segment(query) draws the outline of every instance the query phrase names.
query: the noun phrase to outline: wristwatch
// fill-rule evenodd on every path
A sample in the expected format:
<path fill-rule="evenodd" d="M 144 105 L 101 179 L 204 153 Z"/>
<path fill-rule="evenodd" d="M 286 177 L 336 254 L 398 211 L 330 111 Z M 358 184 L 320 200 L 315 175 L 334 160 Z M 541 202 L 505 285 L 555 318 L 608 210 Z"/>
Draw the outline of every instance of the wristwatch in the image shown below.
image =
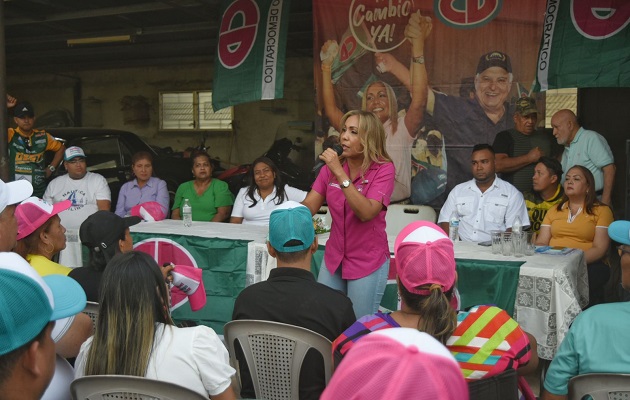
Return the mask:
<path fill-rule="evenodd" d="M 55 172 L 56 168 L 52 165 L 48 165 L 48 169 L 52 172 Z"/>
<path fill-rule="evenodd" d="M 346 179 L 341 182 L 341 187 L 344 188 L 348 188 L 350 186 L 351 182 L 350 180 Z"/>

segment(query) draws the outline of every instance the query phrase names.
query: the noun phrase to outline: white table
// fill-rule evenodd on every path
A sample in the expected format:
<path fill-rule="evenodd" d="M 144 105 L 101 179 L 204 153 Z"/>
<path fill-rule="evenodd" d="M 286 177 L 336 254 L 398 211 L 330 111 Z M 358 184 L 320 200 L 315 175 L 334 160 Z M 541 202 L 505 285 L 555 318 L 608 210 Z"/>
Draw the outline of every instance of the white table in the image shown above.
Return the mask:
<path fill-rule="evenodd" d="M 588 303 L 588 276 L 586 263 L 583 251 L 576 250 L 567 255 L 546 255 L 538 254 L 519 258 L 497 254 L 492 254 L 490 247 L 483 247 L 473 243 L 458 242 L 455 247 L 455 258 L 461 258 L 481 260 L 510 261 L 526 261 L 520 268 L 518 287 L 516 295 L 515 312 L 514 317 L 523 329 L 534 336 L 537 340 L 539 357 L 548 360 L 552 359 L 558 347 L 564 338 L 571 324 L 575 318 Z"/>

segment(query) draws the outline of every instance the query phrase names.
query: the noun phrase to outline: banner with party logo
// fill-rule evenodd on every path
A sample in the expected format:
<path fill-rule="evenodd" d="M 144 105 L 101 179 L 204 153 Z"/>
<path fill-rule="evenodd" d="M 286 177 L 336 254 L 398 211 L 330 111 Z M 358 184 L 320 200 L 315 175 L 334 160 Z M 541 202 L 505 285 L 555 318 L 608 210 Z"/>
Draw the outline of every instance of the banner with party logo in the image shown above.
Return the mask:
<path fill-rule="evenodd" d="M 626 0 L 548 0 L 546 10 L 537 67 L 537 89 L 542 90 L 561 88 L 611 87 L 630 87 L 630 2 Z"/>
<path fill-rule="evenodd" d="M 223 0 L 221 10 L 213 87 L 213 107 L 215 111 L 232 105 L 261 100 L 283 98 L 286 43 L 290 0 Z"/>
<path fill-rule="evenodd" d="M 384 124 L 387 138 L 387 151 L 397 170 L 393 201 L 409 200 L 414 203 L 441 206 L 450 190 L 456 185 L 472 178 L 470 159 L 472 147 L 476 144 L 493 142 L 497 133 L 514 127 L 513 116 L 515 99 L 529 94 L 534 80 L 545 6 L 543 2 L 422 0 L 314 0 L 314 76 L 318 117 L 316 123 L 316 153 L 338 141 L 341 117 L 347 111 L 362 108 L 376 113 Z"/>

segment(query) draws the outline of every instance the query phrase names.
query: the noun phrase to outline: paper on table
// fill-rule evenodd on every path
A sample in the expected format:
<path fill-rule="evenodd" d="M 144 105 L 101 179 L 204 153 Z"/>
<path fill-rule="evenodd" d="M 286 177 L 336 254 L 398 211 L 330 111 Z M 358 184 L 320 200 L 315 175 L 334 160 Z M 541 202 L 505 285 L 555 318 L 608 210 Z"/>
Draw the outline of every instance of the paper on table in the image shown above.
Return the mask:
<path fill-rule="evenodd" d="M 555 255 L 566 255 L 576 250 L 575 248 L 562 247 L 542 246 L 537 246 L 535 252 L 540 254 Z"/>

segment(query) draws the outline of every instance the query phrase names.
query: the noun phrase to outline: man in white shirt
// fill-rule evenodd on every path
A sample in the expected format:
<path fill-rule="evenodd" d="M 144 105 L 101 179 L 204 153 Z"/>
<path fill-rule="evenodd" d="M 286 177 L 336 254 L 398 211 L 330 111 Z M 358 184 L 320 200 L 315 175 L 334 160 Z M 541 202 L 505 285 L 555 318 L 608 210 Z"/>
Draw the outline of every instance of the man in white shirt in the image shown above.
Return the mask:
<path fill-rule="evenodd" d="M 81 224 L 87 217 L 100 210 L 110 210 L 111 202 L 111 194 L 106 179 L 99 174 L 87 171 L 86 157 L 84 151 L 79 147 L 73 146 L 66 149 L 64 156 L 64 165 L 68 173 L 57 178 L 50 182 L 44 194 L 43 199 L 52 204 L 68 199 L 72 201 L 72 206 L 67 210 L 60 213 L 61 223 L 67 230 L 66 234 L 67 242 L 66 249 L 61 252 L 59 263 L 67 267 L 75 268 L 83 266 L 81 256 L 81 244 L 78 237 L 78 231 Z"/>
<path fill-rule="evenodd" d="M 491 230 L 510 231 L 517 216 L 520 218 L 523 228 L 529 226 L 529 219 L 523 196 L 514 186 L 497 177 L 495 171 L 495 153 L 493 147 L 487 144 L 479 144 L 474 146 L 471 158 L 473 179 L 458 185 L 451 191 L 439 214 L 438 222 L 445 232 L 449 233 L 449 222 L 453 213 L 457 213 L 460 221 L 458 232 L 461 240 L 475 242 L 489 241 Z"/>

